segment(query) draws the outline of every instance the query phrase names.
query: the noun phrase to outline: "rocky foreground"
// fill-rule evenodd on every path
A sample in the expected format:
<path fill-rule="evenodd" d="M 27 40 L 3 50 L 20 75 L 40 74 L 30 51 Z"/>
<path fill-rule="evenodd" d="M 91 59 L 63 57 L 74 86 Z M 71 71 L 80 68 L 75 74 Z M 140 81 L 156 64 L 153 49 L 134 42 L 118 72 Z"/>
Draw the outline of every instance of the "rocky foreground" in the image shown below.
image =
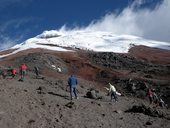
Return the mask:
<path fill-rule="evenodd" d="M 110 102 L 110 97 L 105 95 L 107 94 L 98 89 L 98 93 L 102 98 L 97 100 L 88 98 L 85 96 L 89 89 L 94 87 L 92 83 L 83 80 L 79 78 L 78 93 L 80 99 L 74 99 L 71 103 L 69 96 L 69 92 L 65 90 L 67 84 L 65 79 L 58 78 L 54 79 L 45 77 L 41 79 L 36 79 L 34 75 L 30 73 L 26 75 L 26 80 L 23 82 L 18 81 L 19 77 L 13 79 L 9 78 L 3 79 L 0 80 L 0 128 L 92 128 L 90 127 L 97 128 L 99 127 L 104 128 L 139 128 L 149 127 L 156 128 L 168 128 L 170 124 L 170 113 L 168 109 L 156 108 L 148 103 L 148 101 L 137 98 L 126 96 L 120 96 L 118 102 Z"/>

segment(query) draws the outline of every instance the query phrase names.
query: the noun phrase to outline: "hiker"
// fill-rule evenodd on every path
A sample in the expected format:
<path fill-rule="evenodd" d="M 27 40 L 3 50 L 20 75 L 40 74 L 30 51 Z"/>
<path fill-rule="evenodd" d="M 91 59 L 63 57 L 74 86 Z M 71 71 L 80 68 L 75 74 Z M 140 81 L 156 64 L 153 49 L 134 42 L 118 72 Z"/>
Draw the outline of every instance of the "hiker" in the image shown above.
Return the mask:
<path fill-rule="evenodd" d="M 151 105 L 153 102 L 153 93 L 151 89 L 149 88 L 148 87 L 147 94 L 148 97 L 149 99 Z"/>
<path fill-rule="evenodd" d="M 13 79 L 16 75 L 17 71 L 14 67 L 11 71 L 12 73 L 12 74 Z"/>
<path fill-rule="evenodd" d="M 5 77 L 3 77 L 4 73 L 3 69 L 0 68 L 0 76 L 2 76 L 3 78 Z M 0 78 L 1 78 L 1 77 L 0 77 Z"/>
<path fill-rule="evenodd" d="M 153 103 L 156 104 L 157 107 L 159 104 L 159 99 L 154 89 L 153 92 Z"/>
<path fill-rule="evenodd" d="M 114 99 L 117 103 L 118 99 L 116 91 L 116 88 L 114 87 L 115 86 L 109 83 L 109 88 L 108 92 L 109 90 L 108 95 L 111 95 L 111 102 L 113 98 L 114 98 Z"/>
<path fill-rule="evenodd" d="M 5 70 L 0 70 L 0 74 L 4 80 L 6 78 L 7 74 Z"/>
<path fill-rule="evenodd" d="M 68 84 L 70 88 L 70 92 L 71 100 L 72 100 L 73 94 L 74 92 L 75 98 L 76 99 L 78 99 L 76 87 L 78 82 L 77 83 L 77 78 L 73 75 L 71 75 L 68 79 Z"/>
<path fill-rule="evenodd" d="M 36 73 L 36 78 L 40 77 L 39 76 L 39 69 L 36 65 L 34 68 L 35 75 Z"/>
<path fill-rule="evenodd" d="M 165 108 L 166 106 L 166 105 L 162 98 L 160 98 L 159 101 L 159 105 L 161 108 Z"/>
<path fill-rule="evenodd" d="M 21 78 L 20 81 L 24 81 L 27 68 L 28 67 L 24 64 L 23 63 L 20 67 Z"/>

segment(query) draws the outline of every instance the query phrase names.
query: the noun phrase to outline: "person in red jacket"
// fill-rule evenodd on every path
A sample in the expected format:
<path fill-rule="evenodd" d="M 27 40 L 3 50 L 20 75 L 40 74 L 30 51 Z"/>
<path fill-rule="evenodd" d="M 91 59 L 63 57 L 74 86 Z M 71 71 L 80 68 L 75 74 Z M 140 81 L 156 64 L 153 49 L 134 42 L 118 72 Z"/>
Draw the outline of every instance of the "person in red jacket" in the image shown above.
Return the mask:
<path fill-rule="evenodd" d="M 147 92 L 147 95 L 149 99 L 151 105 L 153 102 L 153 93 L 151 89 L 149 88 Z"/>
<path fill-rule="evenodd" d="M 16 69 L 12 69 L 12 77 L 14 78 L 16 76 L 17 70 Z"/>
<path fill-rule="evenodd" d="M 28 67 L 24 64 L 23 63 L 20 67 L 21 79 L 19 80 L 24 81 L 27 68 Z"/>

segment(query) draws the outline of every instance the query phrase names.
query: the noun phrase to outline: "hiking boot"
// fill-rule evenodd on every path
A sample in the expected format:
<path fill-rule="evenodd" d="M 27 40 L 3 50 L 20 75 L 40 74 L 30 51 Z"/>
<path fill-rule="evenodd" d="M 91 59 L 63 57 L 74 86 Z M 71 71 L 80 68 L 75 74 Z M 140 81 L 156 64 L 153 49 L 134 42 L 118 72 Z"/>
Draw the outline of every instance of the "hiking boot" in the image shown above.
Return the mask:
<path fill-rule="evenodd" d="M 75 99 L 79 99 L 79 97 L 75 97 Z"/>

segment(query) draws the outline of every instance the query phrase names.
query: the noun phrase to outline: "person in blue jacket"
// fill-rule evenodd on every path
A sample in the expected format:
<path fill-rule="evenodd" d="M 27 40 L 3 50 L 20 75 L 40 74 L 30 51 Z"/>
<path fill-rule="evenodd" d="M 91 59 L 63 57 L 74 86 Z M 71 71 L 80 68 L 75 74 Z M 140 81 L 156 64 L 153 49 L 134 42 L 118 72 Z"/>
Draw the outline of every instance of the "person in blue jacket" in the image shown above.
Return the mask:
<path fill-rule="evenodd" d="M 72 75 L 68 78 L 68 84 L 70 88 L 70 93 L 71 99 L 72 101 L 73 94 L 74 92 L 75 98 L 76 99 L 78 99 L 76 87 L 78 82 L 77 83 L 77 79 L 76 76 Z"/>

